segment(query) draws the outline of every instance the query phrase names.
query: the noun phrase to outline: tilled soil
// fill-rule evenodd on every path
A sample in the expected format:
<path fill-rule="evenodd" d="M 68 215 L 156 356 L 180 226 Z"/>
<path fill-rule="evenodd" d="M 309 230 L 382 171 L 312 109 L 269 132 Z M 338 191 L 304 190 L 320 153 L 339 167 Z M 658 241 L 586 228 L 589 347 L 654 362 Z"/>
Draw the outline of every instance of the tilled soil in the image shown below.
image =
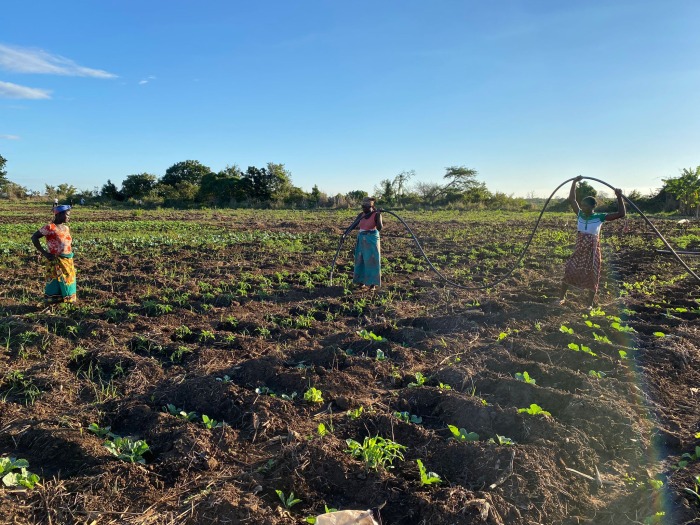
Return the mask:
<path fill-rule="evenodd" d="M 32 490 L 0 489 L 0 523 L 83 524 L 249 523 L 274 525 L 300 523 L 329 509 L 379 508 L 384 524 L 700 524 L 699 499 L 691 495 L 700 472 L 700 351 L 698 283 L 664 255 L 657 254 L 642 221 L 605 225 L 604 266 L 598 309 L 583 309 L 583 293 L 572 291 L 563 307 L 556 299 L 563 264 L 573 240 L 565 215 L 545 220 L 524 266 L 497 288 L 468 292 L 445 288 L 418 258 L 400 224 L 390 223 L 383 234 L 384 284 L 378 291 L 349 288 L 351 245 L 342 248 L 332 286 L 328 271 L 344 219 L 328 214 L 320 218 L 255 214 L 170 212 L 166 218 L 150 217 L 145 241 L 138 234 L 142 221 L 128 212 L 96 211 L 81 225 L 78 213 L 74 218 L 80 302 L 73 306 L 37 307 L 41 291 L 39 269 L 29 252 L 11 252 L 2 258 L 0 342 L 0 455 L 26 459 L 42 481 Z M 455 281 L 485 283 L 509 269 L 533 221 L 495 218 L 484 229 L 471 228 L 469 216 L 410 216 L 429 254 Z M 360 443 L 377 436 L 403 445 L 402 457 L 378 469 L 349 453 L 349 439 Z M 90 424 L 116 435 L 145 441 L 149 447 L 136 464 L 116 458 Z M 202 245 L 199 231 L 244 233 L 253 229 L 255 237 L 221 237 Z M 441 478 L 441 483 L 422 485 L 417 460 Z M 170 244 L 162 239 L 185 224 L 200 228 Z M 287 509 L 276 491 L 302 500 Z M 660 226 L 671 239 L 677 233 L 671 221 Z M 312 387 L 319 391 L 323 401 L 304 398 Z M 529 414 L 520 410 L 537 406 L 549 414 Z M 205 428 L 202 415 L 224 424 Z"/>

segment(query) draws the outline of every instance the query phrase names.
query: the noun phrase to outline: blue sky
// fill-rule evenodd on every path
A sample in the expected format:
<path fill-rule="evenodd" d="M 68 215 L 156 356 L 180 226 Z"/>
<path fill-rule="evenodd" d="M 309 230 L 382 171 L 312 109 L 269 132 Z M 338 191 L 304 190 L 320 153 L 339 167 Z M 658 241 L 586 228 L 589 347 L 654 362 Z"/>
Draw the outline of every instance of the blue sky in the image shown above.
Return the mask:
<path fill-rule="evenodd" d="M 160 176 L 174 163 L 194 158 L 217 172 L 229 165 L 263 167 L 267 162 L 284 163 L 296 184 L 308 191 L 315 184 L 328 193 L 373 189 L 377 182 L 406 170 L 416 170 L 416 181 L 440 181 L 447 166 L 463 165 L 477 170 L 489 189 L 519 196 L 547 196 L 561 181 L 579 174 L 602 179 L 627 191 L 659 188 L 663 178 L 678 176 L 681 169 L 700 165 L 700 2 L 693 0 L 378 1 L 284 0 L 249 2 L 229 0 L 70 0 L 10 0 L 3 4 L 0 38 L 0 155 L 6 158 L 9 179 L 34 189 L 65 182 L 87 189 L 143 171 Z"/>

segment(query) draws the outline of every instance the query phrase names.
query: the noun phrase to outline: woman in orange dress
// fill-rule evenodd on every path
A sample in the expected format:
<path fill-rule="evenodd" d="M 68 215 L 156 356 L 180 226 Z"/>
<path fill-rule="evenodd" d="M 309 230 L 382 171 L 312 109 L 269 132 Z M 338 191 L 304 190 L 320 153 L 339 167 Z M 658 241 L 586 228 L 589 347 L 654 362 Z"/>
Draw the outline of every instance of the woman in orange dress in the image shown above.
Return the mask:
<path fill-rule="evenodd" d="M 45 289 L 45 298 L 48 303 L 69 302 L 76 302 L 76 274 L 73 261 L 72 239 L 68 225 L 71 207 L 67 205 L 54 206 L 54 220 L 36 231 L 32 236 L 32 243 L 45 259 L 45 267 L 47 283 Z M 40 237 L 45 237 L 47 250 L 43 248 L 40 242 Z"/>

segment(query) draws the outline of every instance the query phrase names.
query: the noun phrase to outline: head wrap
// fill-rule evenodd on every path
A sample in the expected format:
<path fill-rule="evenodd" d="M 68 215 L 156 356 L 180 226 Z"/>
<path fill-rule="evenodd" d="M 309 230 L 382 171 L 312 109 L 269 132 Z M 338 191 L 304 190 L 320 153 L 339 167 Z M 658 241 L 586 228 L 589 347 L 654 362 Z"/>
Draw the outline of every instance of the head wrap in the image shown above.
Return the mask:
<path fill-rule="evenodd" d="M 57 214 L 65 212 L 71 209 L 71 206 L 69 205 L 61 205 L 54 207 L 54 214 Z"/>

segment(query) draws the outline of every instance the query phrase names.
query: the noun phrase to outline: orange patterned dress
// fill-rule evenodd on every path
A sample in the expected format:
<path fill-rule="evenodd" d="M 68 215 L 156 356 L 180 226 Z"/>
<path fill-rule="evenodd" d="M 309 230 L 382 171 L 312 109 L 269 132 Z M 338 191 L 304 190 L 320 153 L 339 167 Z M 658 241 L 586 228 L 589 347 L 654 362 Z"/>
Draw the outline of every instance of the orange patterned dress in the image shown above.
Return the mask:
<path fill-rule="evenodd" d="M 73 261 L 72 239 L 68 225 L 49 223 L 38 230 L 46 239 L 47 250 L 56 257 L 52 260 L 45 260 L 45 272 L 46 277 L 45 298 L 49 303 L 64 302 L 75 302 L 77 298 L 77 293 L 76 273 Z"/>

